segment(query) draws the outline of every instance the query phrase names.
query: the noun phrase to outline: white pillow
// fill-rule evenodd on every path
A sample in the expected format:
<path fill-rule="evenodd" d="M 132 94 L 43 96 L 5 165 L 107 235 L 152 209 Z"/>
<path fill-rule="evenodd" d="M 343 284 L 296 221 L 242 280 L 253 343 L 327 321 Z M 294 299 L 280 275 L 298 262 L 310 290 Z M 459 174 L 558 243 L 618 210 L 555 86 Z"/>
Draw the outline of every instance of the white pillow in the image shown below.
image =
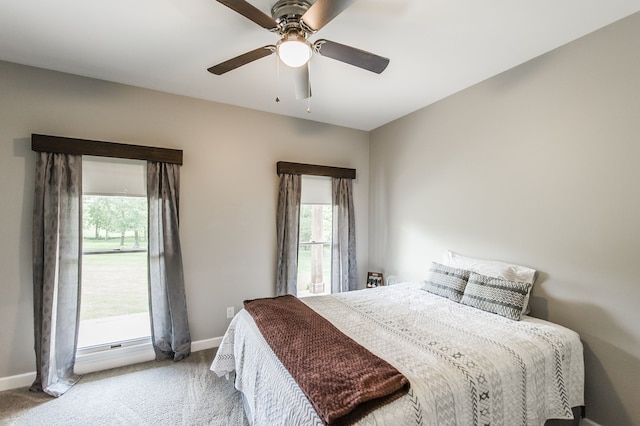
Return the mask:
<path fill-rule="evenodd" d="M 499 261 L 477 259 L 461 255 L 448 250 L 443 254 L 443 264 L 452 267 L 471 271 L 480 274 L 496 278 L 500 278 L 506 280 L 534 284 L 536 277 L 536 270 L 528 267 L 506 263 Z"/>
<path fill-rule="evenodd" d="M 457 253 L 447 250 L 443 256 L 443 264 L 452 267 L 470 271 L 478 274 L 510 281 L 527 283 L 531 284 L 525 298 L 522 314 L 528 314 L 530 311 L 529 301 L 531 289 L 536 279 L 536 270 L 528 267 L 498 261 L 477 259 L 461 255 Z"/>

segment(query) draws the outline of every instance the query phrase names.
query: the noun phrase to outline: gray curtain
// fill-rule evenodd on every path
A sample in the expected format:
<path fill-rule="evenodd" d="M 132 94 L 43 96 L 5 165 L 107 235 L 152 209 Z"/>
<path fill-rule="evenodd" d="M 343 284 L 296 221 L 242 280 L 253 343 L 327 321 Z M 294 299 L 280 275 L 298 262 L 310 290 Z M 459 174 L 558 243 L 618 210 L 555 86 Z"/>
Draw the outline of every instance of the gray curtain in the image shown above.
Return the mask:
<path fill-rule="evenodd" d="M 148 261 L 149 289 L 152 342 L 158 360 L 168 359 L 179 360 L 189 356 L 191 349 L 191 339 L 188 321 L 181 249 L 179 235 L 179 205 L 180 165 L 148 161 L 147 166 L 147 187 L 149 232 Z"/>
<path fill-rule="evenodd" d="M 332 178 L 333 229 L 332 236 L 332 293 L 337 293 L 354 290 L 358 289 L 357 274 L 355 223 L 352 190 L 352 179 L 342 178 Z"/>
<path fill-rule="evenodd" d="M 297 274 L 298 252 L 299 222 L 301 195 L 301 175 L 287 174 L 280 174 L 279 193 L 277 211 L 277 260 L 276 295 L 290 294 L 297 295 Z"/>
<path fill-rule="evenodd" d="M 35 348 L 36 360 L 36 378 L 29 390 L 42 391 L 56 397 L 65 393 L 81 376 L 73 374 L 78 332 L 81 273 L 80 263 L 81 255 L 81 234 L 82 156 L 38 152 L 37 157 L 33 218 L 33 283 Z"/>

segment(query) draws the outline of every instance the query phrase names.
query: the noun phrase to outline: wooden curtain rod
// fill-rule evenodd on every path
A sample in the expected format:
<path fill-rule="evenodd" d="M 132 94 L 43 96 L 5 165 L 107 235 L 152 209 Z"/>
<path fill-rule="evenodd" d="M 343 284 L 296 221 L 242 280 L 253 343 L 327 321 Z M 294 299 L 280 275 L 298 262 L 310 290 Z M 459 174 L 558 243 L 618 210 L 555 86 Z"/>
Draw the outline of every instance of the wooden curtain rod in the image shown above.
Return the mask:
<path fill-rule="evenodd" d="M 356 169 L 327 166 L 285 162 L 279 161 L 281 162 L 277 162 L 277 174 L 294 174 L 309 175 L 333 177 L 339 178 L 356 179 Z"/>
<path fill-rule="evenodd" d="M 36 134 L 32 134 L 32 150 L 38 152 L 46 152 L 96 156 L 172 163 L 183 165 L 183 151 L 181 150 L 108 142 L 53 136 Z"/>

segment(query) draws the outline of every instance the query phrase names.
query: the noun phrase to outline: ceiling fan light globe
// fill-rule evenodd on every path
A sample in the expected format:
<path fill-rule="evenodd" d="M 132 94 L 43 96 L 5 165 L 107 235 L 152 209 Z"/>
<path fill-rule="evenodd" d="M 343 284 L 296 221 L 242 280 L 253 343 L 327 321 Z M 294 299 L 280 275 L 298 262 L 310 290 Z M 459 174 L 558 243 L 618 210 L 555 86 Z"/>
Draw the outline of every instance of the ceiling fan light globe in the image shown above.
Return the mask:
<path fill-rule="evenodd" d="M 290 67 L 299 67 L 307 63 L 311 57 L 312 53 L 311 47 L 309 45 L 306 41 L 298 40 L 283 40 L 278 46 L 278 55 L 284 64 Z"/>

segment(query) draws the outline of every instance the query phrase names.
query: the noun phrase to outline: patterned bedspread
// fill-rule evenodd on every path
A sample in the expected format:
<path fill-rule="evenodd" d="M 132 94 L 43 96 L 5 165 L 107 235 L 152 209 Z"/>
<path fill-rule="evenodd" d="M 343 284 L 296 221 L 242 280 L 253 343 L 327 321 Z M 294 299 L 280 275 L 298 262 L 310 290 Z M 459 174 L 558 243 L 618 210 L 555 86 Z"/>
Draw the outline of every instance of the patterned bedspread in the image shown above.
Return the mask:
<path fill-rule="evenodd" d="M 526 316 L 520 321 L 514 321 L 445 299 L 421 290 L 419 284 L 407 283 L 328 296 L 318 296 L 301 299 L 308 305 L 329 320 L 347 335 L 390 363 L 409 379 L 412 387 L 407 395 L 372 413 L 360 421 L 358 425 L 541 425 L 549 418 L 572 418 L 571 406 L 583 405 L 584 366 L 582 345 L 576 333 L 558 325 Z M 304 395 L 261 336 L 248 312 L 241 310 L 231 322 L 211 367 L 220 377 L 235 371 L 235 385 L 244 395 L 250 423 L 257 425 L 323 425 Z"/>

